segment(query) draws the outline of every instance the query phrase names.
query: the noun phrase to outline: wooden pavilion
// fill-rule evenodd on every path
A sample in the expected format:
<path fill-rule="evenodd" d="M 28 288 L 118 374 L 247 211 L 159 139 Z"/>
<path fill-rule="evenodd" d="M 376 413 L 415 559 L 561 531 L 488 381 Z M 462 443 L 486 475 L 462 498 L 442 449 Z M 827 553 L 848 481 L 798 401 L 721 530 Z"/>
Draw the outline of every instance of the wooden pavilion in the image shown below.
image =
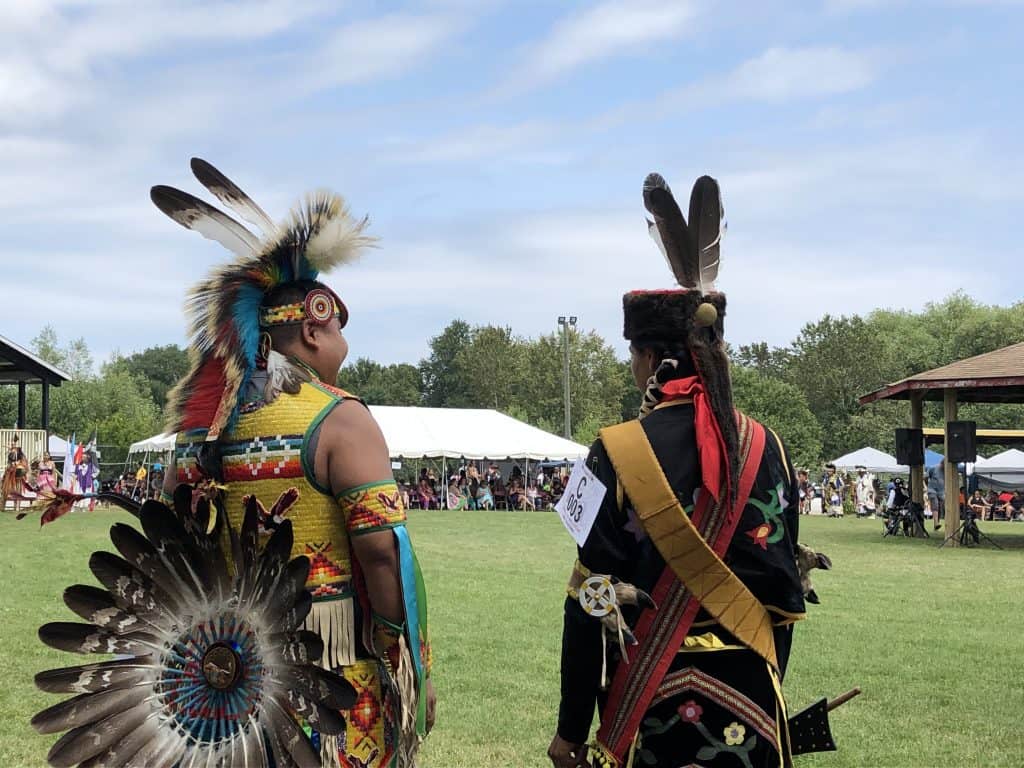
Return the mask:
<path fill-rule="evenodd" d="M 0 385 L 18 385 L 17 429 L 26 429 L 26 394 L 28 385 L 42 385 L 41 408 L 41 426 L 44 431 L 49 432 L 49 404 L 50 387 L 59 387 L 63 381 L 70 381 L 70 376 L 58 368 L 46 362 L 27 350 L 4 337 L 0 335 Z"/>
<path fill-rule="evenodd" d="M 1024 404 L 1024 341 L 918 374 L 865 395 L 859 399 L 861 405 L 886 399 L 909 400 L 911 405 L 911 428 L 923 429 L 923 401 L 942 401 L 944 405 L 944 422 L 957 421 L 958 403 L 1003 403 Z M 951 533 L 960 525 L 958 495 L 955 491 L 959 486 L 956 465 L 948 460 L 945 464 L 945 530 Z M 913 500 L 923 504 L 923 466 L 911 466 L 911 491 Z M 944 455 L 949 456 L 948 435 L 943 430 Z M 949 543 L 955 546 L 958 542 L 953 538 Z"/>

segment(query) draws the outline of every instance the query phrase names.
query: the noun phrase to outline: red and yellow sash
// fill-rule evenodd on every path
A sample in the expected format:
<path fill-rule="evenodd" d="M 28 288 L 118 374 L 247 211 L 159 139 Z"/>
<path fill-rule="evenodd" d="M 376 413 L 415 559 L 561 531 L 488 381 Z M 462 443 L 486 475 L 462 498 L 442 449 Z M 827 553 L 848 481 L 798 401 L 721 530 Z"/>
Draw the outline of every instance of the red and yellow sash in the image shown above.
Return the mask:
<path fill-rule="evenodd" d="M 734 504 L 729 508 L 722 493 L 717 500 L 703 488 L 690 520 L 669 485 L 638 420 L 603 429 L 600 434 L 619 481 L 649 536 L 667 563 L 652 595 L 659 609 L 643 611 L 634 633 L 639 643 L 628 653 L 628 663 L 619 664 L 602 716 L 594 755 L 595 765 L 613 768 L 622 764 L 643 717 L 702 605 L 726 629 L 777 668 L 771 619 L 763 607 L 722 560 L 753 487 L 765 446 L 765 430 L 760 424 L 737 412 L 740 475 Z"/>

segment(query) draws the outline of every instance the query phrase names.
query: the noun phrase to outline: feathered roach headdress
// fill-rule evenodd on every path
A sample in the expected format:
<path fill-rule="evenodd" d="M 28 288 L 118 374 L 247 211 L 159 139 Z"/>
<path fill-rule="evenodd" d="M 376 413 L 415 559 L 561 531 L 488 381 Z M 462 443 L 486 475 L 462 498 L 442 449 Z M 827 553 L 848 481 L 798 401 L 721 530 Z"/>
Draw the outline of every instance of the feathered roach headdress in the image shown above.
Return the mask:
<path fill-rule="evenodd" d="M 343 327 L 348 316 L 346 307 L 333 291 L 318 289 L 308 292 L 304 302 L 276 307 L 261 306 L 267 293 L 287 283 L 316 280 L 320 274 L 352 260 L 374 239 L 363 234 L 368 219 L 353 219 L 342 197 L 321 190 L 311 194 L 279 226 L 232 181 L 207 162 L 193 157 L 191 167 L 198 180 L 222 203 L 262 231 L 262 238 L 215 207 L 187 193 L 168 186 L 153 186 L 150 196 L 157 207 L 177 223 L 225 246 L 237 256 L 233 263 L 217 268 L 191 291 L 186 306 L 190 319 L 191 369 L 169 395 L 167 431 L 208 430 L 206 439 L 213 442 L 238 414 L 239 398 L 256 367 L 270 355 L 264 330 L 270 326 L 307 320 L 325 324 L 337 315 Z"/>
<path fill-rule="evenodd" d="M 668 185 L 662 176 L 652 172 L 643 182 L 643 203 L 653 219 L 647 222 L 649 232 L 664 255 L 680 288 L 666 290 L 632 291 L 623 296 L 625 338 L 638 347 L 656 344 L 675 350 L 685 347 L 691 358 L 710 405 L 729 459 L 730 476 L 735 477 L 738 442 L 723 335 L 726 299 L 714 286 L 720 263 L 720 245 L 724 229 L 724 213 L 718 182 L 707 175 L 696 180 L 691 194 L 688 224 Z"/>

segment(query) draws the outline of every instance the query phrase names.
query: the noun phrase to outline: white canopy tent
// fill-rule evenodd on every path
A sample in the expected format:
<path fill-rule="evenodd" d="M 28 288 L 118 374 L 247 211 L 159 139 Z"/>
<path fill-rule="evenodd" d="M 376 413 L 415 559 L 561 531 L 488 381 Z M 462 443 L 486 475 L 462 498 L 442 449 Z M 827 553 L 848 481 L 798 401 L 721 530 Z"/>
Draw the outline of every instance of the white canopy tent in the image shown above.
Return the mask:
<path fill-rule="evenodd" d="M 587 447 L 557 436 L 491 409 L 469 409 L 380 406 L 369 406 L 383 432 L 392 458 L 435 458 L 559 460 L 573 460 L 587 455 Z"/>
<path fill-rule="evenodd" d="M 129 454 L 144 453 L 160 453 L 173 450 L 176 436 L 175 433 L 161 433 L 161 434 L 133 443 L 129 448 Z"/>
<path fill-rule="evenodd" d="M 494 410 L 384 406 L 369 406 L 383 432 L 392 458 L 420 459 L 425 458 L 479 459 L 572 460 L 587 455 L 588 447 L 549 433 Z M 174 449 L 175 434 L 161 434 L 132 444 L 128 453 L 158 453 Z"/>
<path fill-rule="evenodd" d="M 1009 489 L 1024 488 L 1024 451 L 1017 449 L 1010 449 L 990 458 L 979 457 L 974 466 L 974 472 L 982 485 L 998 489 Z"/>
<path fill-rule="evenodd" d="M 866 447 L 842 456 L 831 462 L 838 470 L 849 471 L 853 470 L 858 466 L 863 466 L 870 472 L 876 474 L 909 474 L 909 467 L 898 464 L 896 458 L 872 447 Z"/>
<path fill-rule="evenodd" d="M 67 441 L 56 435 L 48 435 L 48 441 L 47 450 L 51 457 L 56 460 L 63 460 L 67 452 Z"/>

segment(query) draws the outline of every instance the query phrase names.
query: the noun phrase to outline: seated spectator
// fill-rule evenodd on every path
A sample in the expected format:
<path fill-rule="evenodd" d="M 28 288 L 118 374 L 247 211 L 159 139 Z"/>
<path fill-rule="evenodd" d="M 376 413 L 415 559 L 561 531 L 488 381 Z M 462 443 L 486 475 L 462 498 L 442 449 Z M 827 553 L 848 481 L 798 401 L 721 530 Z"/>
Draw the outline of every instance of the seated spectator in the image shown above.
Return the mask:
<path fill-rule="evenodd" d="M 495 502 L 489 486 L 485 483 L 480 483 L 478 487 L 475 499 L 476 509 L 491 510 L 495 509 Z"/>
<path fill-rule="evenodd" d="M 433 482 L 426 468 L 422 468 L 417 487 L 417 492 L 423 509 L 432 509 L 438 506 L 435 490 L 436 478 Z"/>
<path fill-rule="evenodd" d="M 991 505 L 986 502 L 985 498 L 980 489 L 976 489 L 972 495 L 969 502 L 969 506 L 972 512 L 980 519 L 984 521 L 989 518 Z"/>
<path fill-rule="evenodd" d="M 522 483 L 521 474 L 517 475 L 513 471 L 507 490 L 507 495 L 508 507 L 511 509 L 522 509 L 521 503 L 525 496 L 525 490 Z"/>
<path fill-rule="evenodd" d="M 536 511 L 540 495 L 538 490 L 536 484 L 530 484 L 526 490 L 524 498 L 524 509 L 528 509 Z"/>
<path fill-rule="evenodd" d="M 1007 520 L 1014 521 L 1019 521 L 1024 520 L 1024 493 L 1020 490 L 1015 490 L 1008 502 L 1004 505 L 1003 510 Z"/>
<path fill-rule="evenodd" d="M 453 510 L 461 510 L 468 509 L 468 499 L 462 493 L 457 482 L 457 478 L 453 478 L 453 482 L 449 485 L 448 492 L 448 509 Z"/>

